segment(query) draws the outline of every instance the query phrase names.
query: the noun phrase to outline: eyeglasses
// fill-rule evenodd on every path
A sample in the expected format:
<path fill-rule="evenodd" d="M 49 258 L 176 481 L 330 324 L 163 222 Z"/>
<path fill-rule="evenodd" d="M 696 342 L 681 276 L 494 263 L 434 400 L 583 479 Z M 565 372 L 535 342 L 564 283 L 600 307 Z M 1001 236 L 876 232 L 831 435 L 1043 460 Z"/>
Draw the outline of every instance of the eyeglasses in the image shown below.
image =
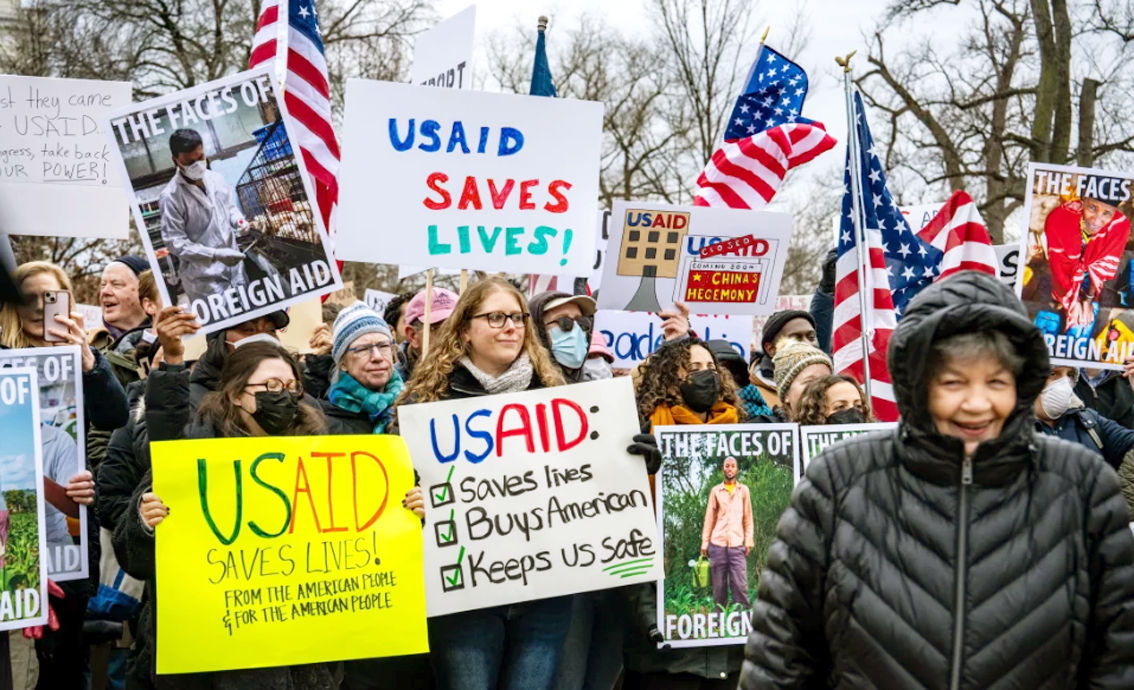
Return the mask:
<path fill-rule="evenodd" d="M 573 330 L 576 323 L 586 331 L 591 331 L 593 324 L 593 318 L 589 316 L 581 315 L 577 317 L 571 317 L 563 316 L 548 322 L 544 323 L 545 328 L 549 329 L 556 325 L 562 332 L 569 332 Z"/>
<path fill-rule="evenodd" d="M 298 380 L 292 380 L 286 383 L 276 378 L 271 378 L 264 382 L 260 383 L 249 383 L 244 388 L 263 387 L 269 392 L 277 393 L 286 390 L 291 393 L 297 395 L 302 395 L 303 391 L 303 386 Z"/>
<path fill-rule="evenodd" d="M 512 324 L 517 328 L 524 327 L 526 320 L 530 317 L 530 313 L 512 313 L 508 314 L 501 312 L 490 312 L 471 316 L 470 319 L 483 318 L 487 321 L 490 327 L 499 329 L 504 327 L 507 320 L 511 320 Z"/>
<path fill-rule="evenodd" d="M 373 356 L 373 352 L 377 350 L 379 355 L 387 359 L 392 359 L 393 344 L 389 342 L 383 342 L 349 348 L 345 352 L 355 355 L 366 355 Z"/>

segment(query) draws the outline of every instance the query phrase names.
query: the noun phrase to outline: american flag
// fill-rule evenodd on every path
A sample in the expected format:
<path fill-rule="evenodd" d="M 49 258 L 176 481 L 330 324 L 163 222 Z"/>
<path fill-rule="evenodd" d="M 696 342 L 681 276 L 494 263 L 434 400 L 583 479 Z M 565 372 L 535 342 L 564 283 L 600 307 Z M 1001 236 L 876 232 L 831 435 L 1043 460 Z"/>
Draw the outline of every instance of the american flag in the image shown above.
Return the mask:
<path fill-rule="evenodd" d="M 928 225 L 915 235 L 889 192 L 877 148 L 870 133 L 860 94 L 854 93 L 855 127 L 851 135 L 856 137 L 859 157 L 860 186 L 863 198 L 858 210 L 864 230 L 868 257 L 863 272 L 867 295 L 865 320 L 860 313 L 857 239 L 853 220 L 855 210 L 849 147 L 844 182 L 845 189 L 839 234 L 832 347 L 836 371 L 865 382 L 865 356 L 869 358 L 871 401 L 876 416 L 883 421 L 896 421 L 898 413 L 886 359 L 889 339 L 903 310 L 917 293 L 935 280 L 962 270 L 979 270 L 998 275 L 998 263 L 987 232 L 971 199 L 965 192 L 956 192 Z M 863 353 L 863 320 L 871 332 L 867 352 Z"/>
<path fill-rule="evenodd" d="M 316 202 L 328 233 L 334 237 L 334 213 L 338 199 L 338 173 L 340 161 L 340 150 L 332 124 L 328 75 L 323 46 L 314 0 L 264 0 L 249 60 L 249 69 L 278 58 L 276 74 L 283 84 L 284 102 L 293 123 L 288 132 L 293 144 L 299 147 L 316 193 Z M 286 14 L 287 22 L 281 21 L 281 14 Z"/>
<path fill-rule="evenodd" d="M 744 91 L 738 98 L 725 131 L 724 140 L 714 153 L 696 183 L 695 205 L 750 209 L 764 207 L 777 192 L 788 170 L 811 160 L 836 145 L 836 141 L 827 134 L 822 124 L 802 117 L 801 113 L 808 86 L 807 76 L 803 69 L 767 46 L 762 46 Z"/>

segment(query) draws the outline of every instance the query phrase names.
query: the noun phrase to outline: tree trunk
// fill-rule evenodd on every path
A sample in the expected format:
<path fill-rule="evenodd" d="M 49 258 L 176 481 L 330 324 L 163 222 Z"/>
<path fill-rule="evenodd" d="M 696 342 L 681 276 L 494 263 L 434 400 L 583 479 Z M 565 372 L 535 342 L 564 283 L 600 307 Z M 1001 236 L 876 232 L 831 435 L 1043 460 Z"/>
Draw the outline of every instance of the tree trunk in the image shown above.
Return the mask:
<path fill-rule="evenodd" d="M 1077 149 L 1077 164 L 1082 167 L 1094 167 L 1094 128 L 1097 91 L 1100 84 L 1097 80 L 1085 78 L 1082 84 L 1079 103 L 1079 125 Z"/>

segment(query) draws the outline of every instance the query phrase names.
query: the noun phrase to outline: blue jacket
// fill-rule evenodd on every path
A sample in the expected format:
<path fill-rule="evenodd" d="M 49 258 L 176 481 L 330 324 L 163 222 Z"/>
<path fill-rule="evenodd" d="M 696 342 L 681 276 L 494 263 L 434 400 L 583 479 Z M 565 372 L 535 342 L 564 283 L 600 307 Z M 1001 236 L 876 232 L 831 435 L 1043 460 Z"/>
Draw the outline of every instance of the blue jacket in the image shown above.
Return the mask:
<path fill-rule="evenodd" d="M 1127 452 L 1134 450 L 1134 431 L 1123 427 L 1114 421 L 1089 408 L 1081 408 L 1066 412 L 1052 427 L 1042 421 L 1036 420 L 1036 429 L 1041 433 L 1057 437 L 1077 443 L 1101 455 L 1107 463 L 1117 470 Z"/>
<path fill-rule="evenodd" d="M 817 288 L 810 303 L 809 312 L 814 320 L 819 348 L 829 355 L 831 354 L 834 311 L 834 294 L 824 292 L 821 288 Z"/>

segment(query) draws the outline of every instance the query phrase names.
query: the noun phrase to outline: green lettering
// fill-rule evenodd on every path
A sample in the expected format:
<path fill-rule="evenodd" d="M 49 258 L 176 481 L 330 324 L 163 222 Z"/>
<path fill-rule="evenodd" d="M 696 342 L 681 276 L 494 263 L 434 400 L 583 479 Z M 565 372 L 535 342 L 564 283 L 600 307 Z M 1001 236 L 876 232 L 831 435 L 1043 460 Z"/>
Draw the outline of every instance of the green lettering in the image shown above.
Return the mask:
<path fill-rule="evenodd" d="M 253 533 L 260 537 L 267 538 L 274 538 L 280 536 L 287 530 L 291 520 L 292 507 L 285 493 L 280 489 L 267 483 L 258 476 L 257 469 L 262 461 L 270 459 L 283 462 L 285 457 L 283 453 L 264 453 L 254 461 L 250 469 L 250 475 L 255 482 L 278 496 L 283 503 L 286 515 L 281 527 L 276 533 L 268 533 L 263 530 L 253 521 L 249 521 L 249 526 Z"/>
<path fill-rule="evenodd" d="M 236 512 L 235 523 L 232 536 L 226 539 L 224 535 L 220 532 L 211 516 L 208 506 L 207 473 L 207 464 L 205 459 L 198 459 L 198 482 L 199 494 L 203 513 L 209 527 L 223 545 L 231 545 L 236 539 L 239 533 L 242 515 L 242 483 L 241 464 L 240 460 L 233 461 L 235 480 Z"/>

